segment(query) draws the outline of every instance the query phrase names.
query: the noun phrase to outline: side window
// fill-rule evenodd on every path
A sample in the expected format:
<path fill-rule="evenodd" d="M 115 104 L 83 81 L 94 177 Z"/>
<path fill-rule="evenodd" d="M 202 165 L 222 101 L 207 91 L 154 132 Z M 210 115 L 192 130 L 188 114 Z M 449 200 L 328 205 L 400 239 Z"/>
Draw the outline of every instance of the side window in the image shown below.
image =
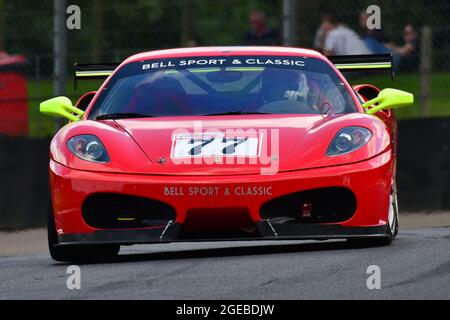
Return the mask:
<path fill-rule="evenodd" d="M 76 107 L 84 111 L 87 108 L 94 97 L 96 93 L 96 91 L 86 92 L 83 96 L 80 97 L 75 106 Z"/>
<path fill-rule="evenodd" d="M 360 102 L 363 103 L 372 99 L 376 97 L 380 91 L 379 89 L 370 85 L 356 85 L 353 90 L 355 91 Z"/>
<path fill-rule="evenodd" d="M 354 90 L 355 93 L 360 103 L 363 104 L 365 101 L 361 95 L 356 91 Z"/>

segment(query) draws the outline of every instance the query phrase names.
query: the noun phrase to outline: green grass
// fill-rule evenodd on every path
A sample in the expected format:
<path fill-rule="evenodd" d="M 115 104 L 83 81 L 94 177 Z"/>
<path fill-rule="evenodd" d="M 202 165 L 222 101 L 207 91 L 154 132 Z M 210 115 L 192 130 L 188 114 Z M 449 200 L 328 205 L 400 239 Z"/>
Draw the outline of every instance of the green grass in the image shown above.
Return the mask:
<path fill-rule="evenodd" d="M 51 80 L 45 80 L 38 82 L 31 79 L 28 83 L 28 95 L 33 98 L 29 100 L 29 135 L 32 137 L 45 137 L 52 136 L 55 128 L 55 119 L 39 113 L 39 103 L 44 100 L 52 97 L 53 85 Z M 420 87 L 420 78 L 418 74 L 409 74 L 399 75 L 395 77 L 394 82 L 387 73 L 368 77 L 350 79 L 351 84 L 364 83 L 370 83 L 375 85 L 381 89 L 389 87 L 407 91 L 413 93 L 415 97 L 415 103 L 411 106 L 396 110 L 397 119 L 404 119 L 420 117 L 419 101 Z M 450 116 L 450 73 L 433 73 L 431 83 L 431 105 L 430 116 Z M 75 103 L 79 96 L 85 92 L 98 89 L 102 81 L 82 81 L 78 83 L 78 88 L 76 92 L 74 90 L 73 81 L 68 81 L 66 87 L 66 95 Z"/>

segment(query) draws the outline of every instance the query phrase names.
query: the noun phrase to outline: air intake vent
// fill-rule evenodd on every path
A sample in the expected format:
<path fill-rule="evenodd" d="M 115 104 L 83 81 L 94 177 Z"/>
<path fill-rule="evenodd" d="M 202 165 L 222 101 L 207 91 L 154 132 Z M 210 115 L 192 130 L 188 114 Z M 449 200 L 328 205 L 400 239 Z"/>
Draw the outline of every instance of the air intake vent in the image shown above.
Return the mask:
<path fill-rule="evenodd" d="M 82 206 L 82 214 L 86 223 L 92 227 L 102 229 L 127 228 L 138 228 L 164 226 L 170 220 L 175 220 L 176 216 L 175 209 L 169 205 L 160 201 L 147 198 L 120 194 L 108 193 L 97 193 L 87 197 Z"/>
<path fill-rule="evenodd" d="M 260 214 L 263 219 L 288 218 L 292 219 L 300 223 L 333 223 L 342 222 L 351 218 L 355 212 L 356 208 L 356 200 L 354 195 L 349 189 L 338 187 L 325 188 L 310 190 L 289 194 L 266 202 L 260 209 Z M 309 212 L 304 212 L 305 208 Z"/>

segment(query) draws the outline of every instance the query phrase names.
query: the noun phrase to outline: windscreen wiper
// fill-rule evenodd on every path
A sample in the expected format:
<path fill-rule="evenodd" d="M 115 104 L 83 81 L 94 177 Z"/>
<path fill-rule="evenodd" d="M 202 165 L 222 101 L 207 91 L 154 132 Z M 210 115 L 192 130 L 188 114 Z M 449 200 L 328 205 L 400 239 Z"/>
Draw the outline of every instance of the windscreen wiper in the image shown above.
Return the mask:
<path fill-rule="evenodd" d="M 209 114 L 205 114 L 202 116 L 213 116 L 230 115 L 257 115 L 272 114 L 270 113 L 261 112 L 241 111 L 230 111 L 226 112 L 214 113 Z"/>
<path fill-rule="evenodd" d="M 96 120 L 119 119 L 134 118 L 143 118 L 154 117 L 153 115 L 136 113 L 110 113 L 112 114 L 107 114 L 101 115 L 96 117 Z"/>

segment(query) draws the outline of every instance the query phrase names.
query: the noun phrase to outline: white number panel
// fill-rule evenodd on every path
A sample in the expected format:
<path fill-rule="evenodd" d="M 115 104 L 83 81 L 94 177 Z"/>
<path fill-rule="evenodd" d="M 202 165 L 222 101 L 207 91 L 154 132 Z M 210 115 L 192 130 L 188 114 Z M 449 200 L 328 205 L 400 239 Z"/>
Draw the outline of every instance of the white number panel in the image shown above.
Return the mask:
<path fill-rule="evenodd" d="M 225 157 L 229 156 L 236 157 L 259 157 L 261 144 L 262 134 L 253 134 L 249 136 L 226 137 L 224 133 L 205 133 L 201 134 L 177 134 L 172 137 L 173 141 L 172 145 L 171 156 L 174 159 L 198 157 Z"/>

